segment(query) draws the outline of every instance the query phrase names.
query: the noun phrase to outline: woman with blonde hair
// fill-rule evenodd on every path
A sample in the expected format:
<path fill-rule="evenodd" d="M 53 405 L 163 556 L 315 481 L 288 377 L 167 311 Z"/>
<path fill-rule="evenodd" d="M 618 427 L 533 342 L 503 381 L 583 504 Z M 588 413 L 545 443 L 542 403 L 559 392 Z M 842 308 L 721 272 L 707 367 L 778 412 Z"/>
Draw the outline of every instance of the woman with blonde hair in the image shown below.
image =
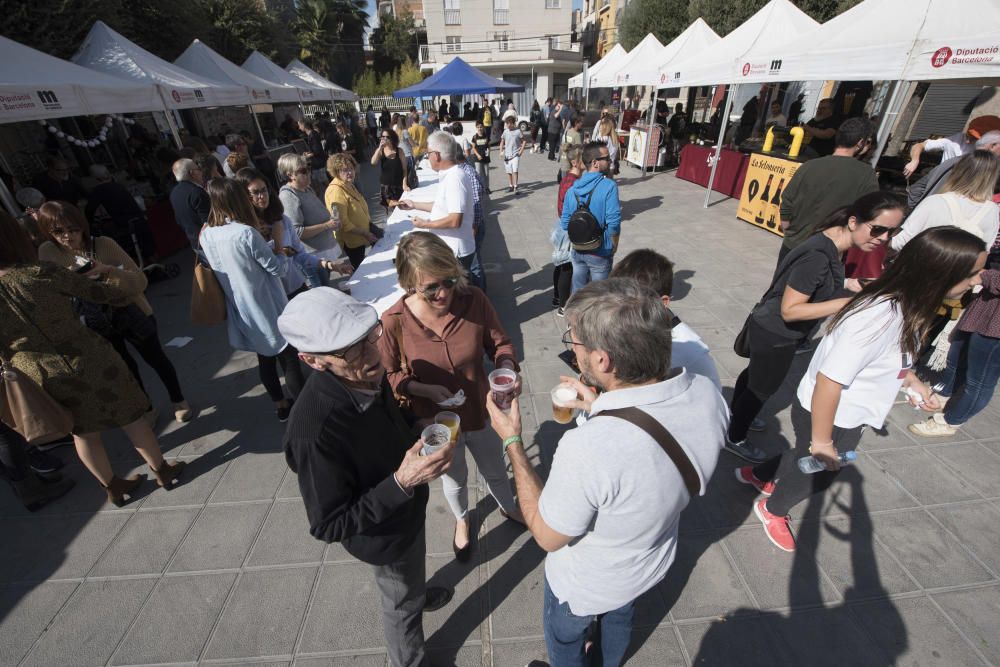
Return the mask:
<path fill-rule="evenodd" d="M 288 301 L 281 279 L 289 270 L 289 259 L 279 250 L 285 247 L 282 225 L 271 227 L 272 249 L 260 233 L 261 224 L 243 185 L 234 179 L 214 179 L 205 186 L 212 204 L 209 219 L 200 236 L 201 247 L 226 297 L 228 338 L 232 348 L 256 353 L 261 381 L 275 406 L 279 422 L 286 422 L 293 402 L 305 381 L 296 351 L 278 331 L 277 320 Z M 283 393 L 277 371 L 277 364 L 281 365 L 292 401 L 287 400 Z"/>
<path fill-rule="evenodd" d="M 378 239 L 370 230 L 371 218 L 366 198 L 355 186 L 354 181 L 357 171 L 357 162 L 349 153 L 336 153 L 327 160 L 327 169 L 333 179 L 326 189 L 325 202 L 328 210 L 337 211 L 341 226 L 337 232 L 336 237 L 355 270 L 364 259 L 366 247 Z"/>
<path fill-rule="evenodd" d="M 515 505 L 499 442 L 488 425 L 485 398 L 490 386 L 482 357 L 487 354 L 496 367 L 519 371 L 515 350 L 492 305 L 480 289 L 468 285 L 464 269 L 449 246 L 437 236 L 429 232 L 417 231 L 403 237 L 398 247 L 395 263 L 400 284 L 407 293 L 382 315 L 385 333 L 378 342 L 388 380 L 397 396 L 407 402 L 417 418 L 431 421 L 443 408 L 456 412 L 461 418 L 461 433 L 450 469 L 443 478 L 444 495 L 457 521 L 453 546 L 458 561 L 467 561 L 471 553 L 465 446 L 470 450 L 491 494 L 505 517 L 522 522 L 521 514 Z M 460 392 L 464 392 L 464 404 L 444 408 L 440 406 Z"/>
<path fill-rule="evenodd" d="M 242 169 L 250 166 L 248 155 L 238 151 L 231 151 L 225 160 L 225 175 L 230 178 L 235 177 L 236 173 Z"/>
<path fill-rule="evenodd" d="M 105 339 L 83 325 L 74 310 L 72 299 L 123 306 L 140 294 L 144 282 L 133 272 L 121 270 L 95 259 L 79 266 L 84 273 L 67 270 L 48 262 L 38 262 L 28 236 L 9 215 L 0 212 L 0 322 L 0 356 L 9 370 L 31 379 L 71 414 L 74 443 L 80 460 L 107 491 L 108 500 L 118 507 L 129 501 L 146 476 L 139 474 L 123 479 L 116 476 L 103 445 L 101 431 L 122 428 L 161 486 L 170 491 L 184 467 L 184 462 L 166 463 L 156 437 L 143 415 L 149 408 L 148 400 L 119 356 Z M 47 499 L 36 487 L 32 495 L 35 502 Z M 0 455 L 10 447 L 0 446 Z M 31 499 L 22 496 L 27 506 Z"/>
<path fill-rule="evenodd" d="M 613 122 L 609 116 L 603 116 L 595 128 L 593 139 L 607 145 L 609 153 L 609 157 L 611 168 L 609 175 L 616 175 L 619 170 L 619 139 Z"/>

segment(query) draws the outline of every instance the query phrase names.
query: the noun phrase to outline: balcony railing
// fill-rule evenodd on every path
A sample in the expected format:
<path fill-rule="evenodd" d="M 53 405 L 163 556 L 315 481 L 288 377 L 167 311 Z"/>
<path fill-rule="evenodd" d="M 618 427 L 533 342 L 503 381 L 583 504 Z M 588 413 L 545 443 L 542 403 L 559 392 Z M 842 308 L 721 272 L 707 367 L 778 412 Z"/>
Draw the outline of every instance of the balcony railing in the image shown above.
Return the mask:
<path fill-rule="evenodd" d="M 493 11 L 493 21 L 494 25 L 509 25 L 509 9 L 503 8 L 505 9 L 495 8 Z"/>
<path fill-rule="evenodd" d="M 421 45 L 419 48 L 419 59 L 421 63 L 431 62 L 431 47 L 427 45 Z"/>
<path fill-rule="evenodd" d="M 461 25 L 461 16 L 460 9 L 444 9 L 444 19 L 445 25 Z"/>
<path fill-rule="evenodd" d="M 547 59 L 554 58 L 578 60 L 580 56 L 580 43 L 571 43 L 569 37 L 498 39 L 470 41 L 463 42 L 460 47 L 456 45 L 440 43 L 420 46 L 420 60 L 423 64 L 449 61 L 455 52 L 460 50 L 464 58 L 471 55 L 470 62 L 481 62 L 534 59 Z M 490 54 L 487 56 L 477 56 L 474 54 Z"/>

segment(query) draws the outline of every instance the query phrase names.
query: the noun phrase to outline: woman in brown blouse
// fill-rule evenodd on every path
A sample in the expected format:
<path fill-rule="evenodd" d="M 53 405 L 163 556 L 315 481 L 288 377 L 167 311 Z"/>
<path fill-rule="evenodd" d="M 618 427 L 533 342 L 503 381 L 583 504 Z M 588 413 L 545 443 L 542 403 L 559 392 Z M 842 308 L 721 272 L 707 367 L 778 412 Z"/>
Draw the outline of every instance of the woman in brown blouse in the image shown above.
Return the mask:
<path fill-rule="evenodd" d="M 471 553 L 468 514 L 467 471 L 463 443 L 468 446 L 490 491 L 506 517 L 523 522 L 520 512 L 515 505 L 500 446 L 488 425 L 485 399 L 489 386 L 482 356 L 487 353 L 497 367 L 518 371 L 514 348 L 502 326 L 495 310 L 482 291 L 467 284 L 463 268 L 450 248 L 437 236 L 428 232 L 414 232 L 405 236 L 399 244 L 395 261 L 400 284 L 408 293 L 382 315 L 385 333 L 378 342 L 389 381 L 396 394 L 419 419 L 432 420 L 437 413 L 446 410 L 456 412 L 461 418 L 461 433 L 451 467 L 443 477 L 444 495 L 457 520 L 453 549 L 459 561 L 467 561 Z M 466 401 L 458 407 L 440 407 L 440 403 L 453 397 L 461 389 Z"/>

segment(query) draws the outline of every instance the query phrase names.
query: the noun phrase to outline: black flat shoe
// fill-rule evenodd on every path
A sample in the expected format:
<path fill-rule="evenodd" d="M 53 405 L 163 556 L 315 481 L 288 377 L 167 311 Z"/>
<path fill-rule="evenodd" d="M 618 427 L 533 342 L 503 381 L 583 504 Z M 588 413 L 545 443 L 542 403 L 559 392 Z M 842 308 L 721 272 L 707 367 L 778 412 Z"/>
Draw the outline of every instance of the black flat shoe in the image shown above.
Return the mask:
<path fill-rule="evenodd" d="M 427 587 L 425 595 L 425 605 L 423 611 L 428 612 L 433 612 L 438 610 L 447 605 L 452 599 L 454 592 L 453 590 L 441 587 Z"/>
<path fill-rule="evenodd" d="M 471 545 L 471 538 L 469 542 L 465 547 L 459 548 L 453 539 L 453 550 L 455 557 L 458 562 L 464 563 L 469 561 L 471 556 L 471 551 L 472 543 Z"/>

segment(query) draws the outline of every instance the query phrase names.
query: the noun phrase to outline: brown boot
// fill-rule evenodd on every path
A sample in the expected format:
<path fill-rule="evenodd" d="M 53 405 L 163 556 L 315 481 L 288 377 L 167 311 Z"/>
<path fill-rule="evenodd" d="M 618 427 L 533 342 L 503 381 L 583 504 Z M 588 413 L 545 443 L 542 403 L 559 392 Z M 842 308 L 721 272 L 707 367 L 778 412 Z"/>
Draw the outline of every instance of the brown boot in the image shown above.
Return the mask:
<path fill-rule="evenodd" d="M 178 478 L 186 465 L 185 461 L 176 461 L 169 464 L 165 459 L 158 470 L 152 470 L 158 485 L 168 491 L 174 488 L 174 483 Z"/>
<path fill-rule="evenodd" d="M 108 500 L 116 506 L 121 507 L 133 499 L 132 493 L 146 478 L 146 474 L 137 474 L 125 479 L 113 476 L 110 482 L 104 486 L 107 492 Z"/>
<path fill-rule="evenodd" d="M 64 495 L 76 484 L 72 479 L 62 479 L 48 483 L 32 473 L 22 480 L 12 482 L 15 493 L 28 511 L 33 512 Z"/>

